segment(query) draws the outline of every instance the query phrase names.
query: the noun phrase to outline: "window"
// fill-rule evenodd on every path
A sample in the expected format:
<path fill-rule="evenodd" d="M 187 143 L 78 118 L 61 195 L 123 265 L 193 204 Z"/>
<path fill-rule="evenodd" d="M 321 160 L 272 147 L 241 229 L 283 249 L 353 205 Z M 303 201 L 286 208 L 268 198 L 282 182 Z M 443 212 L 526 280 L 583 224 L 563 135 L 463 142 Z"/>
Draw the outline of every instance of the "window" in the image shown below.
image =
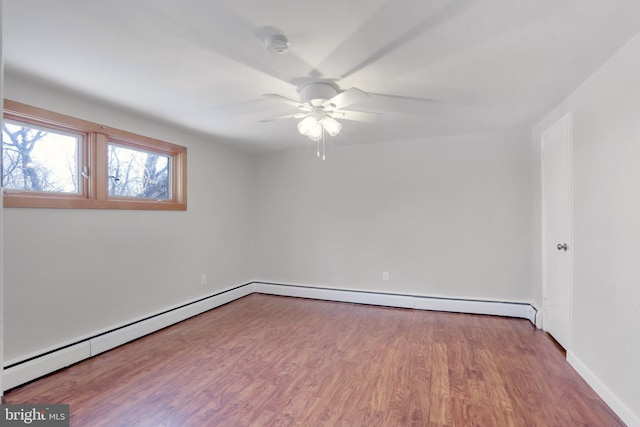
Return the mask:
<path fill-rule="evenodd" d="M 83 135 L 70 133 L 62 131 L 10 120 L 6 120 L 3 124 L 2 131 L 2 179 L 3 187 L 9 190 L 76 194 L 81 193 L 80 172 L 80 157 Z"/>
<path fill-rule="evenodd" d="M 186 210 L 186 148 L 181 146 L 115 129 L 7 100 L 5 100 L 5 115 L 2 127 L 2 180 L 4 207 L 83 208 L 171 210 Z"/>
<path fill-rule="evenodd" d="M 113 197 L 129 197 L 160 200 L 171 200 L 170 172 L 171 159 L 169 155 L 133 148 L 110 142 L 108 146 L 108 196 Z"/>

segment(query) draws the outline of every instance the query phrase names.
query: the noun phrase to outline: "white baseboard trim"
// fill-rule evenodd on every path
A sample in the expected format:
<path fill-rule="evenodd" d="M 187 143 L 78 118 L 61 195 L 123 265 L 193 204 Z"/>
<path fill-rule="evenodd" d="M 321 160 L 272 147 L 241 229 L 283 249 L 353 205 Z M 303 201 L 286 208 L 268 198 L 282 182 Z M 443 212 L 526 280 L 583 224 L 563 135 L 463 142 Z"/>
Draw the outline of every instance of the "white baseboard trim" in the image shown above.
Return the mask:
<path fill-rule="evenodd" d="M 359 291 L 290 285 L 262 282 L 254 282 L 254 292 L 268 294 L 355 303 L 406 308 L 463 313 L 492 315 L 522 318 L 530 320 L 532 324 L 536 325 L 536 310 L 530 303 L 522 303 L 444 298 Z"/>
<path fill-rule="evenodd" d="M 574 353 L 569 350 L 567 353 L 567 361 L 592 388 L 602 399 L 618 416 L 625 424 L 631 427 L 640 427 L 640 416 L 636 414 L 615 395 Z"/>
<path fill-rule="evenodd" d="M 3 389 L 8 390 L 60 369 L 68 366 L 184 320 L 255 292 L 259 293 L 286 296 L 404 308 L 504 316 L 528 319 L 535 325 L 536 309 L 528 303 L 518 303 L 438 298 L 418 296 L 335 289 L 257 282 L 252 282 L 205 298 L 184 304 L 127 325 L 119 326 L 110 331 L 101 331 L 92 336 L 79 338 L 77 342 L 69 344 L 58 350 L 54 349 L 40 356 L 35 355 L 23 362 L 14 363 L 3 371 Z"/>

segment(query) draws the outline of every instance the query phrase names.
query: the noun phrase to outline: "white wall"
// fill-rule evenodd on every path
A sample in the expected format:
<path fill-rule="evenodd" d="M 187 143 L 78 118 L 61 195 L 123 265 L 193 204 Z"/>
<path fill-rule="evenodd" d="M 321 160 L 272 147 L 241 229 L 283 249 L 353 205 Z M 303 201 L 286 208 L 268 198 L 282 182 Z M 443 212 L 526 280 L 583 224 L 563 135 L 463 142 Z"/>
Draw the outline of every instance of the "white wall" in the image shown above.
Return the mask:
<path fill-rule="evenodd" d="M 256 158 L 256 245 L 254 277 L 261 281 L 418 295 L 514 301 L 529 301 L 531 297 L 531 154 L 528 133 L 514 133 L 505 135 L 469 136 L 351 146 L 330 146 L 327 161 L 317 159 L 312 144 L 303 149 L 263 155 Z M 390 271 L 390 282 L 382 282 L 382 271 Z"/>
<path fill-rule="evenodd" d="M 539 147 L 540 133 L 567 112 L 573 113 L 573 196 L 574 210 L 573 227 L 574 251 L 573 256 L 572 335 L 568 352 L 569 359 L 630 425 L 640 425 L 640 268 L 640 83 L 640 35 L 637 35 L 559 106 L 545 117 L 534 130 L 533 136 Z M 539 224 L 539 203 L 535 208 Z"/>
<path fill-rule="evenodd" d="M 118 324 L 139 318 L 187 301 L 250 281 L 250 194 L 253 181 L 250 158 L 245 154 L 169 125 L 148 120 L 115 108 L 109 108 L 50 87 L 9 74 L 5 82 L 5 94 L 7 98 L 182 145 L 188 147 L 188 212 L 174 212 L 46 209 L 4 209 L 5 295 L 5 363 L 9 364 L 41 351 Z M 208 284 L 201 287 L 200 274 L 207 274 Z"/>

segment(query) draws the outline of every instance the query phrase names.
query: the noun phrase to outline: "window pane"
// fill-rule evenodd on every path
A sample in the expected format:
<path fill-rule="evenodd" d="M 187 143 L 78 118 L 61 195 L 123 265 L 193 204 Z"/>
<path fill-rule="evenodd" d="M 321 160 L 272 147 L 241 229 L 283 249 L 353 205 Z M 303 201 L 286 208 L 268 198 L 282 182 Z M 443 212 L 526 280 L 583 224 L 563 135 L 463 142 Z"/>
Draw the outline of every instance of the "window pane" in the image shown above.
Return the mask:
<path fill-rule="evenodd" d="M 2 185 L 5 189 L 25 191 L 43 192 L 80 193 L 81 189 L 79 182 L 79 149 L 82 136 L 22 123 L 9 121 L 5 121 L 2 126 Z"/>
<path fill-rule="evenodd" d="M 108 188 L 109 196 L 116 197 L 130 197 L 161 200 L 168 200 L 172 197 L 170 189 L 170 156 L 127 147 L 110 143 L 108 153 Z"/>

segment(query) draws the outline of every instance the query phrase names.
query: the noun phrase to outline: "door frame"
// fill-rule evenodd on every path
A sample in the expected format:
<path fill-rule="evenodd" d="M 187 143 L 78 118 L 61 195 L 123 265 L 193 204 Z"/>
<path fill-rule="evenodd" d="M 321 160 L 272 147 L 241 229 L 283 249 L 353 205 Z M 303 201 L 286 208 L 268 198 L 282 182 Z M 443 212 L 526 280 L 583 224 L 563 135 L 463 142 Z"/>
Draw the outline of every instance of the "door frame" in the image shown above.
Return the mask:
<path fill-rule="evenodd" d="M 548 294 L 547 271 L 547 266 L 546 257 L 547 253 L 546 228 L 546 205 L 544 149 L 544 140 L 546 135 L 556 126 L 566 123 L 568 134 L 568 143 L 569 159 L 568 163 L 569 185 L 569 231 L 570 235 L 568 241 L 569 249 L 569 308 L 568 343 L 566 350 L 568 354 L 572 339 L 573 284 L 574 270 L 573 272 L 574 258 L 574 230 L 573 165 L 573 116 L 570 111 L 548 125 L 540 134 L 540 161 L 541 183 L 541 244 L 542 288 L 542 329 L 546 332 L 546 299 Z"/>

